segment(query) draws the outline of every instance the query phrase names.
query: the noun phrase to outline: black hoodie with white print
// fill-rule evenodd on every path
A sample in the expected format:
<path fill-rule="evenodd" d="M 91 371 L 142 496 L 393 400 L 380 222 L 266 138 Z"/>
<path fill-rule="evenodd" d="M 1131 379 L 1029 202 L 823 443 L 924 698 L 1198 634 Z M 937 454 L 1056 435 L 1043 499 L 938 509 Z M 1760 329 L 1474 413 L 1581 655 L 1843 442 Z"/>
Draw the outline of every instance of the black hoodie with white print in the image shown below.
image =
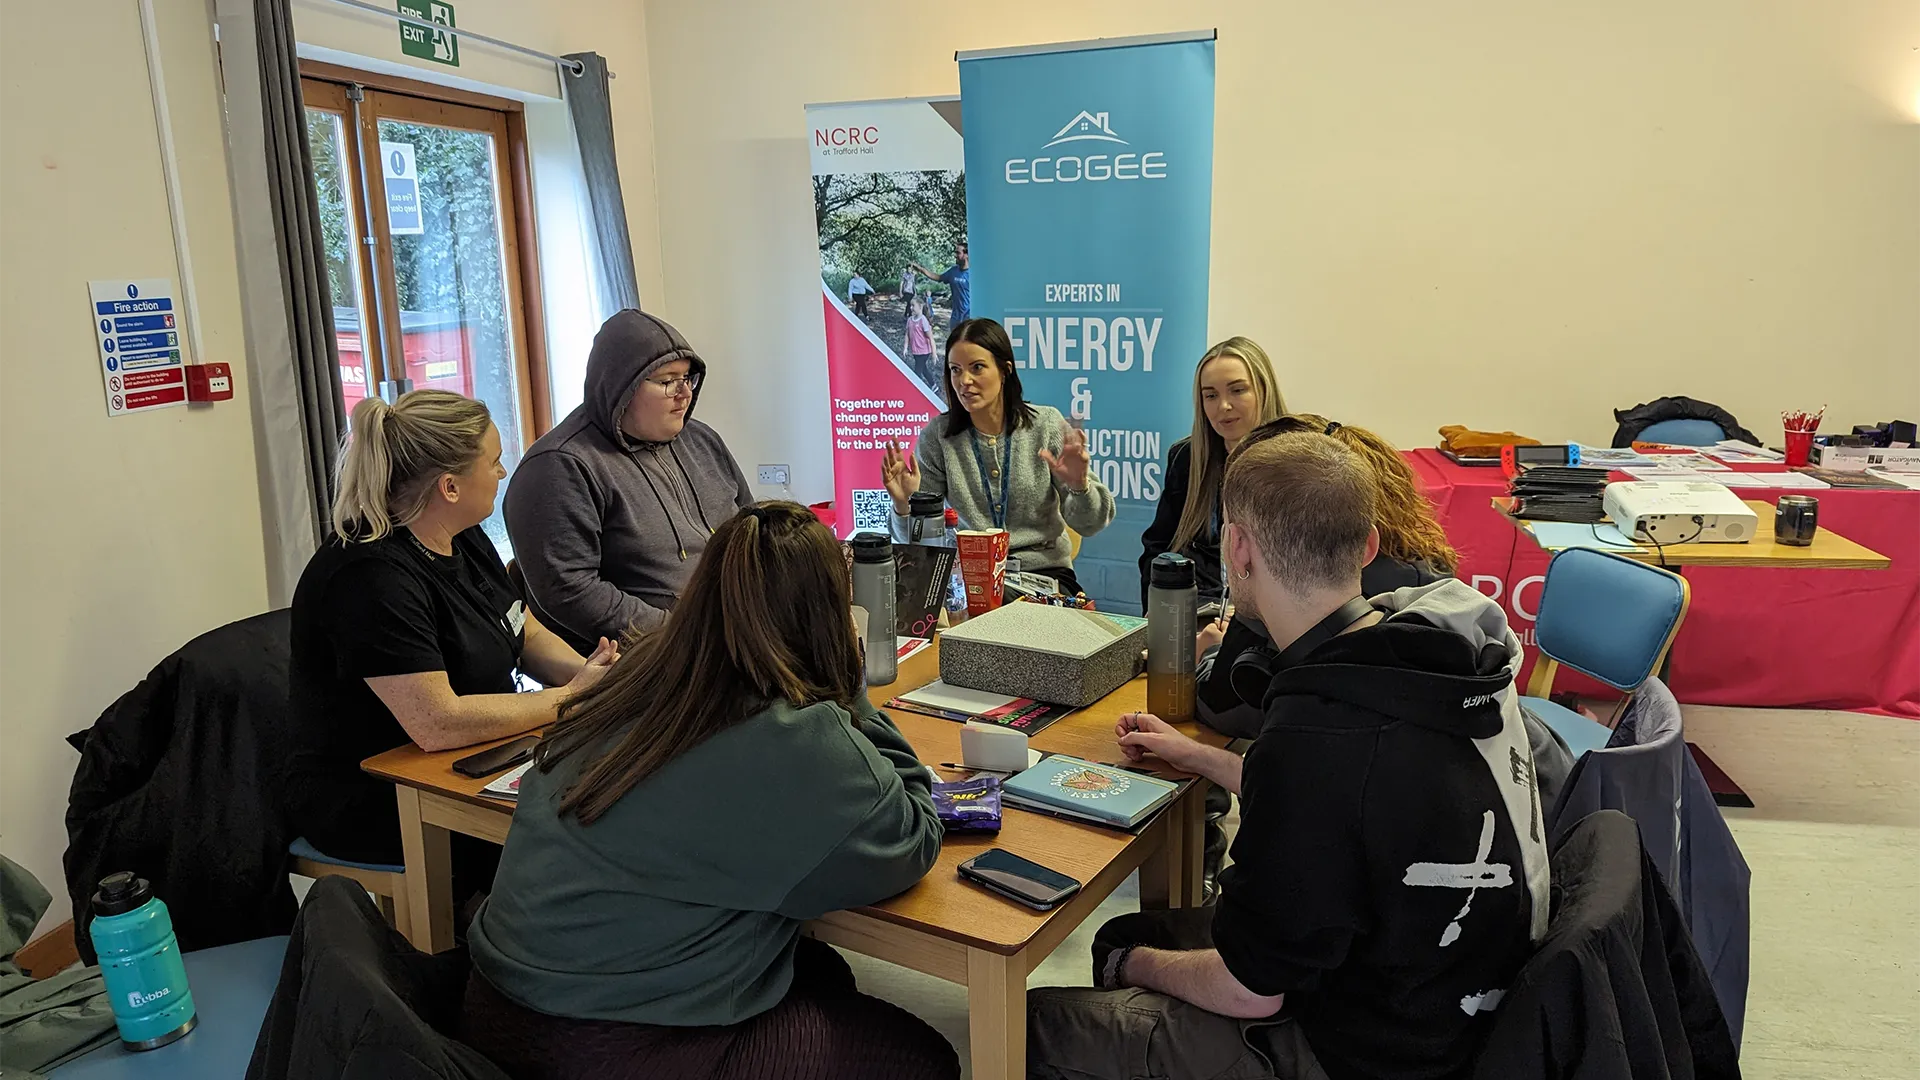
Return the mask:
<path fill-rule="evenodd" d="M 1529 746 L 1514 685 L 1522 650 L 1499 607 L 1465 584 L 1451 579 L 1371 598 L 1385 620 L 1322 643 L 1299 664 L 1276 674 L 1264 698 L 1265 724 L 1244 761 L 1241 822 L 1213 926 L 1214 942 L 1230 971 L 1255 994 L 1287 996 L 1282 1015 L 1295 1017 L 1331 1077 L 1463 1077 L 1505 990 L 1548 928 L 1548 855 Z"/>

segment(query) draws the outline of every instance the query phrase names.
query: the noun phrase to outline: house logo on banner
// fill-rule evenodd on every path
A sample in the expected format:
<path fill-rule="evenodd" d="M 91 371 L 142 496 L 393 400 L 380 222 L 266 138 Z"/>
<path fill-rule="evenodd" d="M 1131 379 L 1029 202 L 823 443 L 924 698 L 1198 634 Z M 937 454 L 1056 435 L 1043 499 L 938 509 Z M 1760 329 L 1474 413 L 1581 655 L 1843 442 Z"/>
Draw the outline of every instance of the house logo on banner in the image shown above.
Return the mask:
<path fill-rule="evenodd" d="M 1066 155 L 1007 159 L 1002 174 L 1007 184 L 1032 184 L 1148 180 L 1166 179 L 1167 164 L 1164 151 L 1114 153 L 1101 153 L 1082 156 Z M 1090 112 L 1083 109 L 1040 148 L 1047 151 L 1059 145 L 1080 142 L 1101 142 L 1127 146 L 1132 145 L 1112 130 L 1108 111 Z"/>
<path fill-rule="evenodd" d="M 1075 118 L 1059 130 L 1043 149 L 1049 149 L 1062 143 L 1088 140 L 1112 142 L 1122 145 L 1128 145 L 1126 141 L 1115 134 L 1109 125 L 1109 114 L 1105 111 L 1094 114 L 1082 110 Z"/>

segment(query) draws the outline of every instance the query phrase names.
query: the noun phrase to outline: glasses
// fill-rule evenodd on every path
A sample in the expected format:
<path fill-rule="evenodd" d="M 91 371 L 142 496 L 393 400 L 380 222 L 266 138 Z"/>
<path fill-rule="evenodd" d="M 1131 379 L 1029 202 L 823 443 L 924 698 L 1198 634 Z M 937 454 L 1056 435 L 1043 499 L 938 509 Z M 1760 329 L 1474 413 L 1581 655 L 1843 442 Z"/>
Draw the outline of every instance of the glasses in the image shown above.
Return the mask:
<path fill-rule="evenodd" d="M 678 397 L 683 390 L 688 393 L 698 392 L 702 377 L 698 374 L 691 373 L 683 376 L 677 376 L 660 379 L 644 380 L 663 397 Z"/>

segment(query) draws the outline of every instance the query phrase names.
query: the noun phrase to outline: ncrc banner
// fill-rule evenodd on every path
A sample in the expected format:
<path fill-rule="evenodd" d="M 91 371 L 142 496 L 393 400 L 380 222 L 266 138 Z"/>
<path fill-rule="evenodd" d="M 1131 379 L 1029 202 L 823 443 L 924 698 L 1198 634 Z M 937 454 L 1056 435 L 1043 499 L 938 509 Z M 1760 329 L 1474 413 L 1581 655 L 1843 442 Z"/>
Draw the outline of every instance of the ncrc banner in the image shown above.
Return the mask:
<path fill-rule="evenodd" d="M 972 258 L 980 271 L 973 289 L 973 315 L 997 318 L 1007 326 L 1028 398 L 1058 407 L 1086 429 L 1095 472 L 1119 500 L 1115 522 L 1085 542 L 1076 565 L 1083 587 L 1108 610 L 1138 610 L 1140 538 L 1163 490 L 1166 449 L 1191 431 L 1193 366 L 1206 347 L 1214 106 L 1214 33 L 1194 33 L 959 54 Z"/>
<path fill-rule="evenodd" d="M 834 502 L 839 533 L 890 529 L 891 501 L 881 482 L 881 464 L 887 440 L 909 445 L 932 416 L 944 410 L 942 346 L 964 290 L 965 275 L 955 256 L 967 233 L 959 102 L 947 97 L 807 106 L 834 444 Z"/>

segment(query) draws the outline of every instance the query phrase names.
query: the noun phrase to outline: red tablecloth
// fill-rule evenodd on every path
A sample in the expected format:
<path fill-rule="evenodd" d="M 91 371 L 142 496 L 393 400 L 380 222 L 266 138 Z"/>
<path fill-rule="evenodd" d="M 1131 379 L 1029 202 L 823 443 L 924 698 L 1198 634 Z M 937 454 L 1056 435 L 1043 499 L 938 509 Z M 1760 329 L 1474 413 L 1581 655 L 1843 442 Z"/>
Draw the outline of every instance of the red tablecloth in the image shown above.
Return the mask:
<path fill-rule="evenodd" d="M 1692 604 L 1672 654 L 1673 691 L 1685 703 L 1747 706 L 1864 709 L 1920 719 L 1920 491 L 1830 490 L 1810 492 L 1820 499 L 1820 525 L 1892 559 L 1887 570 L 1807 570 L 1688 567 L 1682 571 L 1691 583 Z M 1500 601 L 1533 660 L 1533 622 L 1549 556 L 1489 506 L 1491 497 L 1506 494 L 1507 484 L 1498 468 L 1458 466 L 1430 448 L 1406 452 L 1460 558 L 1459 577 Z M 1597 685 L 1564 672 L 1555 689 L 1589 690 Z M 1782 491 L 1739 488 L 1742 498 L 1773 502 Z"/>

